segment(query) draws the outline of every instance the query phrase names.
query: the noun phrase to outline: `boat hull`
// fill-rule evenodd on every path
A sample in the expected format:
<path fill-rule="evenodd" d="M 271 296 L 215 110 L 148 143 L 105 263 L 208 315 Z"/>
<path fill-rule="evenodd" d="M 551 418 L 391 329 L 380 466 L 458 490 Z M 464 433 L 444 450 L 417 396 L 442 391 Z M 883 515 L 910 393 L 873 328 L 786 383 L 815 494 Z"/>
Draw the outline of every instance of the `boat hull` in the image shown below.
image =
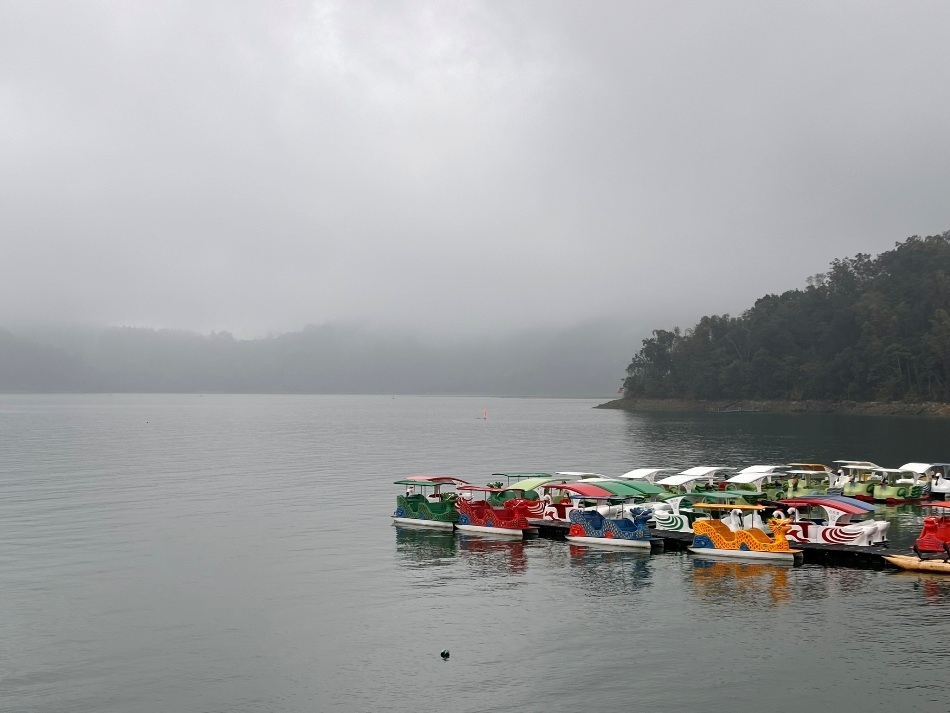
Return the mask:
<path fill-rule="evenodd" d="M 581 536 L 571 536 L 569 535 L 564 538 L 570 542 L 578 544 L 603 545 L 605 546 L 641 549 L 649 551 L 652 547 L 653 539 L 631 539 Z"/>
<path fill-rule="evenodd" d="M 394 524 L 401 526 L 409 526 L 433 529 L 451 530 L 455 527 L 453 522 L 438 521 L 418 518 L 414 518 L 393 516 L 392 519 Z"/>
<path fill-rule="evenodd" d="M 706 557 L 721 559 L 763 560 L 777 562 L 793 563 L 803 556 L 801 550 L 792 550 L 781 552 L 760 551 L 733 549 L 722 549 L 703 547 L 695 547 L 689 546 L 688 550 L 692 553 Z"/>
<path fill-rule="evenodd" d="M 537 528 L 530 527 L 521 529 L 465 524 L 456 524 L 455 526 L 458 530 L 466 532 L 472 532 L 511 537 L 523 537 L 527 534 L 531 534 L 531 532 L 537 532 Z"/>
<path fill-rule="evenodd" d="M 898 555 L 893 555 L 889 556 L 884 556 L 884 560 L 898 568 L 905 570 L 942 573 L 950 575 L 950 562 L 939 560 L 921 560 L 914 556 Z"/>

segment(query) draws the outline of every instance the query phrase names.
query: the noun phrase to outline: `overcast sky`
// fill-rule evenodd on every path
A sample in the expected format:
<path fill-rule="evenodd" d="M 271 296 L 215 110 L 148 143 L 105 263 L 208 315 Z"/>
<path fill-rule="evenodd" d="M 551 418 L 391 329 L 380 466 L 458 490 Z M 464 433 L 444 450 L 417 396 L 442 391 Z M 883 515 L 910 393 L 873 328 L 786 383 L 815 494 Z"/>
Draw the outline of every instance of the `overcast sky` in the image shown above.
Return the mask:
<path fill-rule="evenodd" d="M 701 314 L 740 313 L 762 295 L 802 286 L 834 258 L 887 250 L 910 235 L 950 230 L 950 2 L 517 2 L 293 2 L 52 2 L 4 0 L 0 3 L 0 322 L 50 320 L 230 331 L 245 337 L 340 321 L 453 334 L 569 324 L 611 315 L 659 326 L 690 326 Z"/>

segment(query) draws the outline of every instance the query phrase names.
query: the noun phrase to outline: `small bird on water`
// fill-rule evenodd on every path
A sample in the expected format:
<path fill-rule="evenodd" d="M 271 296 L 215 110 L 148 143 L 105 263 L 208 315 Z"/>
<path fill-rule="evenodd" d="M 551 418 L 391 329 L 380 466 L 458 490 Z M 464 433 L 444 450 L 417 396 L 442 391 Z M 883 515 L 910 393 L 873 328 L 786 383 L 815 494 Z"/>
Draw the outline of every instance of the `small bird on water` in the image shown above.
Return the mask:
<path fill-rule="evenodd" d="M 443 649 L 440 654 L 442 659 L 444 660 L 448 660 L 450 656 L 450 653 L 448 649 Z"/>

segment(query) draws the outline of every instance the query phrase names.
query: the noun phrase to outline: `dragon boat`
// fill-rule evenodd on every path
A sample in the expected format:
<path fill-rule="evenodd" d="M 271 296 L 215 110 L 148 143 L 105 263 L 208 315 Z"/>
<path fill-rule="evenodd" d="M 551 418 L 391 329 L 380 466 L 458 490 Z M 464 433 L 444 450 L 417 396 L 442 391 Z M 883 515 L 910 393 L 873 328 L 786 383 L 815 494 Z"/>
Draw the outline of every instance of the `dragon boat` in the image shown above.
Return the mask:
<path fill-rule="evenodd" d="M 608 518 L 596 511 L 573 510 L 570 514 L 571 525 L 565 539 L 571 543 L 618 546 L 651 550 L 656 542 L 662 543 L 661 539 L 651 537 L 646 525 L 652 514 L 650 509 L 638 508 L 628 517 Z"/>
<path fill-rule="evenodd" d="M 497 535 L 523 537 L 537 532 L 537 528 L 531 526 L 528 522 L 529 511 L 523 500 L 518 499 L 507 501 L 502 508 L 492 507 L 487 498 L 490 494 L 501 492 L 502 488 L 466 484 L 456 488 L 460 496 L 455 501 L 455 507 L 458 512 L 458 519 L 454 526 L 459 530 Z M 482 498 L 474 498 L 474 494 L 480 494 Z"/>
<path fill-rule="evenodd" d="M 907 570 L 933 572 L 950 574 L 950 502 L 934 502 L 921 506 L 925 509 L 932 509 L 941 514 L 930 516 L 925 516 L 922 530 L 913 546 L 914 555 L 895 555 L 883 557 L 887 562 L 901 569 Z"/>
<path fill-rule="evenodd" d="M 396 508 L 392 517 L 394 524 L 417 526 L 452 530 L 459 517 L 454 505 L 457 496 L 456 492 L 442 492 L 442 488 L 468 485 L 467 481 L 448 476 L 435 476 L 419 475 L 396 481 L 393 484 L 406 486 L 405 494 L 397 496 Z"/>
<path fill-rule="evenodd" d="M 585 481 L 552 483 L 541 486 L 544 493 L 542 500 L 544 507 L 542 516 L 544 520 L 566 522 L 571 522 L 571 514 L 576 511 L 595 511 L 604 516 L 610 517 L 622 513 L 620 505 L 622 498 L 598 484 Z"/>
<path fill-rule="evenodd" d="M 768 523 L 774 535 L 770 537 L 758 528 L 743 529 L 734 532 L 720 519 L 710 518 L 695 521 L 693 525 L 694 539 L 688 550 L 692 553 L 715 558 L 771 560 L 783 562 L 800 563 L 803 559 L 802 551 L 791 549 L 785 535 L 790 526 L 788 522 L 772 518 Z M 762 505 L 734 505 L 710 503 L 697 503 L 694 507 L 701 509 L 763 510 Z"/>
<path fill-rule="evenodd" d="M 536 518 L 542 517 L 545 509 L 545 505 L 539 492 L 545 485 L 555 483 L 559 484 L 568 482 L 568 478 L 547 473 L 494 473 L 493 477 L 504 476 L 508 478 L 508 485 L 502 485 L 500 480 L 489 483 L 489 487 L 499 488 L 499 492 L 494 492 L 488 495 L 487 499 L 490 505 L 497 508 L 505 507 L 507 502 L 518 500 L 523 502 L 529 513 L 529 517 Z"/>
<path fill-rule="evenodd" d="M 793 543 L 810 543 L 868 546 L 886 544 L 890 522 L 874 519 L 872 513 L 876 510 L 876 506 L 857 499 L 841 496 L 825 495 L 803 496 L 781 500 L 780 504 L 786 512 L 776 511 L 772 516 L 790 524 L 785 536 Z"/>

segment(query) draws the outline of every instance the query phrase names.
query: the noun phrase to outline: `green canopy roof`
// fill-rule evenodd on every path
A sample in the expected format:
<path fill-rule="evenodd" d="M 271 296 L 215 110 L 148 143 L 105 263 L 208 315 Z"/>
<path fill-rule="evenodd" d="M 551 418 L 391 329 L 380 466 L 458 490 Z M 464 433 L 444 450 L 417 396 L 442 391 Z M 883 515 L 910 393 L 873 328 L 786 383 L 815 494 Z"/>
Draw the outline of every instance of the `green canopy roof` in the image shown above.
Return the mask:
<path fill-rule="evenodd" d="M 662 494 L 667 492 L 662 488 L 647 481 L 634 480 L 632 481 L 623 481 L 624 484 L 638 491 L 643 495 Z"/>
<path fill-rule="evenodd" d="M 565 483 L 571 480 L 567 478 L 561 478 L 555 477 L 549 474 L 541 474 L 543 475 L 532 474 L 536 477 L 529 477 L 509 484 L 503 490 L 519 490 L 524 491 L 535 490 L 544 484 L 553 483 Z"/>
<path fill-rule="evenodd" d="M 636 487 L 625 482 L 605 480 L 598 479 L 590 482 L 620 497 L 625 497 L 642 496 L 644 493 Z"/>

